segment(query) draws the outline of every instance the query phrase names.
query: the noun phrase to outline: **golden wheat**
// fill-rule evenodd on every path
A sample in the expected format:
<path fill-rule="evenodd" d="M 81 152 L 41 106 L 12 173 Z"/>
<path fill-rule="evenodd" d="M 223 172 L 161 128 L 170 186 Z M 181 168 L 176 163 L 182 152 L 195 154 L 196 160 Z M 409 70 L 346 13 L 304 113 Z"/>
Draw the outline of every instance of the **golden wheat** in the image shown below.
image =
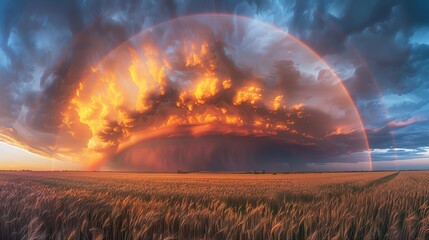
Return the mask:
<path fill-rule="evenodd" d="M 148 174 L 103 172 L 0 172 L 0 239 L 211 239 L 429 239 L 429 172 L 403 172 L 281 174 Z"/>

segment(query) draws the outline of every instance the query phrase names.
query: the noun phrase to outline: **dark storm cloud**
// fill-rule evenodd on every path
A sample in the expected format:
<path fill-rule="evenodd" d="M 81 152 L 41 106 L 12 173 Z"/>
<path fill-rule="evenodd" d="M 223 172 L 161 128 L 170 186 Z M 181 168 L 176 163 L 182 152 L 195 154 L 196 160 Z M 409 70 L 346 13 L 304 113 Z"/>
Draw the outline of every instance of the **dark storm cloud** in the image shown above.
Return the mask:
<path fill-rule="evenodd" d="M 298 143 L 284 142 L 279 139 L 274 139 L 270 137 L 257 137 L 226 135 L 212 135 L 210 136 L 200 137 L 184 136 L 180 137 L 158 138 L 136 144 L 129 148 L 122 151 L 111 157 L 107 165 L 115 169 L 121 169 L 125 170 L 136 169 L 141 169 L 153 171 L 174 171 L 178 170 L 195 171 L 245 171 L 254 170 L 287 171 L 305 170 L 305 164 L 310 163 L 315 161 L 320 163 L 327 162 L 332 162 L 332 158 L 349 153 L 344 151 L 344 146 L 338 146 L 339 152 L 331 151 L 333 142 L 327 144 L 325 149 L 322 144 L 315 148 L 314 145 L 305 145 Z M 187 146 L 192 145 L 192 150 Z M 295 138 L 297 136 L 289 136 Z"/>
<path fill-rule="evenodd" d="M 363 31 L 364 29 L 388 18 L 391 10 L 394 5 L 394 1 L 387 1 L 383 0 L 377 1 L 366 0 L 364 1 L 297 1 L 293 7 L 293 18 L 289 25 L 291 32 L 295 34 L 311 46 L 318 52 L 324 55 L 338 52 L 344 50 L 346 41 L 349 35 Z"/>
<path fill-rule="evenodd" d="M 74 90 L 76 82 L 90 66 L 123 41 L 149 26 L 175 17 L 206 12 L 234 13 L 269 22 L 292 33 L 329 60 L 338 70 L 346 60 L 352 63 L 353 72 L 344 79 L 347 87 L 357 103 L 365 124 L 368 128 L 370 143 L 376 148 L 391 147 L 393 136 L 396 147 L 427 147 L 429 108 L 429 83 L 427 79 L 429 72 L 429 42 L 412 42 L 416 31 L 429 31 L 429 3 L 423 0 L 409 1 L 370 0 L 364 1 L 351 0 L 345 1 L 328 0 L 324 1 L 260 1 L 256 0 L 240 1 L 204 1 L 192 0 L 132 1 L 128 2 L 118 1 L 32 1 L 18 0 L 14 1 L 0 1 L 0 125 L 5 128 L 15 128 L 18 123 L 21 127 L 43 133 L 54 133 L 59 125 L 59 112 Z M 398 122 L 413 118 L 417 116 L 422 120 L 405 127 L 389 126 L 389 122 Z M 402 104 L 388 102 L 392 97 L 399 98 L 406 95 L 410 100 Z M 284 63 L 278 67 L 279 75 L 288 66 Z M 298 74 L 288 70 L 286 74 Z M 297 84 L 290 80 L 287 85 Z M 364 64 L 356 58 L 363 59 Z M 377 84 L 382 92 L 376 89 Z"/>
<path fill-rule="evenodd" d="M 345 84 L 351 93 L 353 98 L 357 100 L 360 99 L 374 100 L 380 97 L 380 93 L 378 91 L 376 83 L 371 73 L 366 66 L 358 66 L 354 71 L 353 76 L 346 81 Z"/>
<path fill-rule="evenodd" d="M 395 148 L 399 147 L 402 148 L 427 147 L 427 134 L 429 131 L 428 120 L 418 120 L 416 121 L 412 120 L 408 122 L 399 122 L 399 123 L 392 121 L 382 128 L 378 129 L 372 129 L 368 131 L 368 137 L 370 141 L 372 148 Z"/>

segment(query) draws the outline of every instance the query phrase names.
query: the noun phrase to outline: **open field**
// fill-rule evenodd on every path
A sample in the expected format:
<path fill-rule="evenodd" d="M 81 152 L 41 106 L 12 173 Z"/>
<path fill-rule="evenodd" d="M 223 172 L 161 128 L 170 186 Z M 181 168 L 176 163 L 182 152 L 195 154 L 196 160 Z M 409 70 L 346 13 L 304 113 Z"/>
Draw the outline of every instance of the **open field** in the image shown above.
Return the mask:
<path fill-rule="evenodd" d="M 0 239 L 275 239 L 429 239 L 429 172 L 380 172 L 280 174 L 156 174 L 102 172 L 0 172 Z"/>

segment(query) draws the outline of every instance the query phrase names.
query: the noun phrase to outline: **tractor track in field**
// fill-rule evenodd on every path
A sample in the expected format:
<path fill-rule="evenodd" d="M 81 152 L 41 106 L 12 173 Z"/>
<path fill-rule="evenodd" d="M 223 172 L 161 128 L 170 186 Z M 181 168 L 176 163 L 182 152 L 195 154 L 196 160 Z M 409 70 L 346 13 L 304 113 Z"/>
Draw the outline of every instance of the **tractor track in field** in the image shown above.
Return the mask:
<path fill-rule="evenodd" d="M 357 187 L 359 188 L 355 190 L 358 192 L 362 192 L 368 190 L 369 190 L 378 186 L 386 183 L 392 180 L 397 176 L 398 176 L 400 172 L 399 171 L 394 173 L 383 177 L 372 181 L 360 187 Z"/>
<path fill-rule="evenodd" d="M 357 194 L 369 191 L 379 186 L 387 183 L 399 175 L 400 171 L 393 173 L 377 179 L 371 181 L 363 185 L 358 185 L 352 182 L 341 183 L 335 184 L 329 184 L 322 187 L 324 193 L 322 195 L 329 197 L 340 197 L 347 193 L 356 194 Z"/>

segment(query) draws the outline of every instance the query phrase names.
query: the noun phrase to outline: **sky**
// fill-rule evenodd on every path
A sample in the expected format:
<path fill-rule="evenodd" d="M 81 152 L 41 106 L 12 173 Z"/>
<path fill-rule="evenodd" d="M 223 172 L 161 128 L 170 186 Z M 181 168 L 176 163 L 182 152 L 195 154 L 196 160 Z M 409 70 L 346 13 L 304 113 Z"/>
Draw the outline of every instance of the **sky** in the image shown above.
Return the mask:
<path fill-rule="evenodd" d="M 190 0 L 138 1 L 56 1 L 2 0 L 0 4 L 0 87 L 0 168 L 45 170 L 86 169 L 160 171 L 191 170 L 228 170 L 232 171 L 260 169 L 285 171 L 417 169 L 429 169 L 429 84 L 426 80 L 429 73 L 429 2 L 423 0 L 405 1 L 373 0 L 356 1 L 338 0 L 314 1 L 204 1 Z"/>

